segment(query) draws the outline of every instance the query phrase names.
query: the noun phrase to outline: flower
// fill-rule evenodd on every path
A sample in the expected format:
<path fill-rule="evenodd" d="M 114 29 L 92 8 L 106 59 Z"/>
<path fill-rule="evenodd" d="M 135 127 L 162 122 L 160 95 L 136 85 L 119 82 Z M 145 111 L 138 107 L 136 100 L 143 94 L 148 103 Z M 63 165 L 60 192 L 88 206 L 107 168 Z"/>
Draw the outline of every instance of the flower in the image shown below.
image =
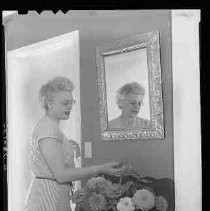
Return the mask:
<path fill-rule="evenodd" d="M 110 211 L 117 211 L 116 205 L 110 204 L 112 205 L 108 205 L 107 210 Z"/>
<path fill-rule="evenodd" d="M 134 211 L 135 209 L 135 208 L 131 199 L 132 198 L 126 197 L 122 198 L 121 198 L 119 203 L 117 205 L 117 209 L 120 211 Z"/>
<path fill-rule="evenodd" d="M 155 197 L 151 191 L 144 189 L 139 189 L 141 190 L 137 190 L 132 199 L 134 203 L 137 207 L 138 208 L 142 209 L 143 210 L 149 210 L 153 208 L 155 204 Z"/>
<path fill-rule="evenodd" d="M 91 209 L 91 210 L 96 211 L 106 210 L 107 202 L 105 198 L 102 194 L 94 193 L 92 193 L 88 198 L 87 200 Z"/>
<path fill-rule="evenodd" d="M 85 197 L 86 193 L 87 192 L 83 189 L 78 189 L 78 191 L 77 189 L 71 197 L 72 202 L 76 204 L 79 203 L 81 203 Z"/>
<path fill-rule="evenodd" d="M 163 211 L 167 211 L 168 206 L 168 202 L 166 200 L 163 196 L 160 196 L 156 197 L 155 205 L 157 210 Z"/>
<path fill-rule="evenodd" d="M 120 197 L 123 189 L 121 185 L 117 184 L 113 184 L 110 186 L 105 186 L 102 190 L 101 188 L 101 193 L 103 194 L 110 199 L 114 199 Z"/>
<path fill-rule="evenodd" d="M 137 190 L 137 188 L 135 186 L 134 182 L 129 181 L 127 182 L 123 185 L 123 189 L 122 194 L 127 196 L 128 197 L 132 197 Z"/>
<path fill-rule="evenodd" d="M 156 195 L 152 187 L 142 185 L 136 178 L 126 181 L 125 180 L 123 184 L 119 183 L 112 183 L 112 180 L 107 179 L 103 176 L 97 176 L 99 177 L 94 177 L 88 180 L 86 190 L 81 189 L 77 190 L 72 197 L 72 201 L 76 204 L 76 208 L 86 211 L 135 211 L 139 210 L 144 211 L 149 211 L 153 210 L 162 211 L 167 211 L 169 204 L 163 196 L 156 196 Z"/>
<path fill-rule="evenodd" d="M 91 178 L 89 181 L 88 179 L 87 186 L 89 189 L 95 189 L 97 188 L 104 189 L 112 186 L 112 183 L 104 178 L 105 177 L 95 177 Z"/>

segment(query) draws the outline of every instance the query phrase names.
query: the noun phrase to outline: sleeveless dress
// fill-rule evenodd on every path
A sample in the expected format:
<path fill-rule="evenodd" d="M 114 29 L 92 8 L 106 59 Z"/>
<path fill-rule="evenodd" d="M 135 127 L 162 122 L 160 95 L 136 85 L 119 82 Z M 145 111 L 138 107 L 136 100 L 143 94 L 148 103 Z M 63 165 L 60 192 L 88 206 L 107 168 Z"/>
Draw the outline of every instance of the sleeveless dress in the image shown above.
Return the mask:
<path fill-rule="evenodd" d="M 28 192 L 25 203 L 25 211 L 70 211 L 70 191 L 72 188 L 72 183 L 66 184 L 61 184 L 56 181 L 49 167 L 42 154 L 41 149 L 39 145 L 39 141 L 45 138 L 50 138 L 54 139 L 59 142 L 62 146 L 62 153 L 64 164 L 70 168 L 74 168 L 74 153 L 73 146 L 69 140 L 65 136 L 60 129 L 59 126 L 48 117 L 44 117 L 36 126 L 33 133 L 31 143 L 31 153 L 30 160 L 31 170 L 34 177 Z"/>
<path fill-rule="evenodd" d="M 123 121 L 123 120 L 121 116 L 118 117 L 108 122 L 108 124 L 109 128 L 118 129 L 146 129 L 150 128 L 150 121 L 146 119 L 138 117 L 136 117 L 132 120 L 130 121 L 132 122 L 127 121 L 129 122 Z"/>

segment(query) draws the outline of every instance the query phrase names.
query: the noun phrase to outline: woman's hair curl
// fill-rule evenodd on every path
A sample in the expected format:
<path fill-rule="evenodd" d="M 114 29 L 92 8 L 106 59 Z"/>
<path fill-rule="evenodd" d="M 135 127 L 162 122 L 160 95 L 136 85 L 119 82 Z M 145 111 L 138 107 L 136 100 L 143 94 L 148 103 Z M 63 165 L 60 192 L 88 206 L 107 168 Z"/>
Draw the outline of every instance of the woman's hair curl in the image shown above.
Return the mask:
<path fill-rule="evenodd" d="M 58 76 L 57 76 L 42 86 L 39 92 L 39 99 L 41 104 L 45 110 L 46 111 L 49 109 L 48 104 L 49 101 L 52 100 L 53 94 L 60 91 L 67 91 L 72 92 L 74 89 L 75 88 L 74 85 L 71 80 L 66 77 Z"/>
<path fill-rule="evenodd" d="M 125 99 L 126 95 L 130 94 L 130 93 L 139 95 L 143 95 L 144 97 L 145 91 L 144 87 L 140 84 L 136 82 L 130 82 L 132 83 L 128 83 L 124 85 L 117 90 L 116 102 L 119 108 L 121 108 L 120 104 L 120 100 L 123 99 Z"/>

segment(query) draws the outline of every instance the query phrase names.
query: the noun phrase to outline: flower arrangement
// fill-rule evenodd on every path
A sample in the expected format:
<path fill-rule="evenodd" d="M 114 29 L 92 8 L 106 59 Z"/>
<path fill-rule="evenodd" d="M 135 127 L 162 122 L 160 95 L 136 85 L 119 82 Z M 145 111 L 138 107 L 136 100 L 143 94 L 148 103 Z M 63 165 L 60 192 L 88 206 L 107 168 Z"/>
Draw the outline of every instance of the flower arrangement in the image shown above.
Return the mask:
<path fill-rule="evenodd" d="M 110 178 L 106 179 L 104 175 L 100 176 L 94 177 L 88 180 L 86 188 L 75 191 L 71 199 L 76 205 L 76 211 L 167 211 L 168 207 L 168 203 L 166 199 L 161 195 L 157 195 L 153 189 L 149 185 L 145 185 L 145 184 L 140 177 L 133 177 L 132 179 L 124 180 L 124 182 L 122 177 L 117 183 L 110 180 Z"/>

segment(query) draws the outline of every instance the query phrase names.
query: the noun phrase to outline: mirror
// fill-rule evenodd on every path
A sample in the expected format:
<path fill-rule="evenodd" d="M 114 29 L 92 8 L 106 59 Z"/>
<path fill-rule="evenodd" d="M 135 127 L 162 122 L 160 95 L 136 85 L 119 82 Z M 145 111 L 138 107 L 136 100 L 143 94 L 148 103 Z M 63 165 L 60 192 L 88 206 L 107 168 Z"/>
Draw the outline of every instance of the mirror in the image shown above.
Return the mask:
<path fill-rule="evenodd" d="M 102 140 L 108 140 L 145 139 L 157 139 L 164 138 L 163 112 L 162 95 L 161 74 L 159 40 L 159 31 L 152 32 L 138 35 L 129 38 L 125 38 L 96 48 L 96 54 L 97 66 L 100 113 L 100 121 Z"/>

